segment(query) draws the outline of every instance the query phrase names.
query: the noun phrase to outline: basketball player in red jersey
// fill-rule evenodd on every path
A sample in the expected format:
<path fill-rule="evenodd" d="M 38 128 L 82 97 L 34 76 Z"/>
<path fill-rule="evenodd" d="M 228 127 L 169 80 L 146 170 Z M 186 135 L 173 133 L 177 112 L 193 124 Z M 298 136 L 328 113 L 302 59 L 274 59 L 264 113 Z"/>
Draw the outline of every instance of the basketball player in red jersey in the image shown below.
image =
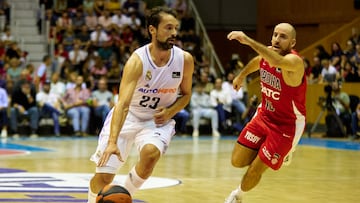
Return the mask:
<path fill-rule="evenodd" d="M 225 203 L 237 203 L 241 202 L 243 194 L 256 186 L 259 182 L 263 173 L 270 167 L 274 170 L 278 170 L 288 159 L 291 154 L 294 150 L 305 128 L 305 104 L 306 82 L 304 72 L 305 70 L 303 60 L 293 49 L 296 43 L 296 32 L 293 26 L 287 23 L 282 23 L 275 26 L 273 33 L 270 47 L 267 47 L 249 37 L 241 31 L 236 31 L 230 32 L 227 36 L 229 40 L 236 40 L 242 44 L 247 45 L 256 51 L 259 55 L 251 60 L 233 82 L 234 89 L 239 90 L 246 76 L 251 73 L 260 70 L 260 80 L 262 96 L 262 101 L 258 108 L 256 113 L 240 134 L 232 152 L 232 165 L 239 168 L 249 166 L 237 189 L 231 192 Z"/>

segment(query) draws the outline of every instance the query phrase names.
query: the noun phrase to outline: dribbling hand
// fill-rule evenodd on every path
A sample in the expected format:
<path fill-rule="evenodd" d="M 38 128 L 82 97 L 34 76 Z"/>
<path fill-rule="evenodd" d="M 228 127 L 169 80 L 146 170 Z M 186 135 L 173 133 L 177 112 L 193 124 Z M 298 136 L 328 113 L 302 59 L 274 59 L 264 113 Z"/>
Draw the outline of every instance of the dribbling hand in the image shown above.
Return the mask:
<path fill-rule="evenodd" d="M 168 117 L 167 108 L 163 107 L 160 107 L 156 109 L 156 112 L 153 117 L 154 117 L 154 121 L 157 126 L 160 126 L 165 124 L 169 119 Z"/>
<path fill-rule="evenodd" d="M 120 154 L 120 151 L 117 145 L 118 144 L 110 143 L 109 143 L 105 150 L 101 156 L 101 157 L 97 165 L 98 167 L 105 166 L 109 159 L 112 154 L 115 154 L 121 162 L 123 162 L 122 158 Z"/>

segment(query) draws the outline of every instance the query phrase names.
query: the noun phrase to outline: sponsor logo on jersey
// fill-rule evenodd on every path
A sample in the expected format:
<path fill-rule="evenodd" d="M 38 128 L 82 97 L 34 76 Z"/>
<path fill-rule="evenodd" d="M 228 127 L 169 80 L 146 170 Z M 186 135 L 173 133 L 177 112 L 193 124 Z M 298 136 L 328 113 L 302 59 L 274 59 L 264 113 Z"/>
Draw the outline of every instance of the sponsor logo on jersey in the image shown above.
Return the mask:
<path fill-rule="evenodd" d="M 180 72 L 172 72 L 172 78 L 180 78 L 181 75 Z"/>
<path fill-rule="evenodd" d="M 152 78 L 152 74 L 150 70 L 149 69 L 146 73 L 145 78 L 146 81 L 150 81 Z"/>
<path fill-rule="evenodd" d="M 281 91 L 281 84 L 280 79 L 271 73 L 266 70 L 262 69 L 260 70 L 260 74 L 261 82 L 262 82 L 274 88 L 279 91 Z"/>
<path fill-rule="evenodd" d="M 261 85 L 261 92 L 265 94 L 267 98 L 268 97 L 269 97 L 273 99 L 274 100 L 279 100 L 280 98 L 280 92 L 273 90 L 267 87 L 262 84 Z"/>
<path fill-rule="evenodd" d="M 147 88 L 139 88 L 138 91 L 143 93 L 146 94 L 150 93 L 151 94 L 166 94 L 177 93 L 177 88 L 153 88 L 155 89 Z"/>

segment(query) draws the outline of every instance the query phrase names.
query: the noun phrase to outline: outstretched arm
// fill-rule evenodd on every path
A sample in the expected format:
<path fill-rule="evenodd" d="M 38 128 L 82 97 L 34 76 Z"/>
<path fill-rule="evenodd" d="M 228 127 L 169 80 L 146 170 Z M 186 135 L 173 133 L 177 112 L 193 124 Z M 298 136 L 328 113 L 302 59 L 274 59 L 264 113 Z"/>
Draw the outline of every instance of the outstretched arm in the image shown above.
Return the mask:
<path fill-rule="evenodd" d="M 300 84 L 302 80 L 304 73 L 304 65 L 302 59 L 298 56 L 294 54 L 287 54 L 283 56 L 278 53 L 270 48 L 262 44 L 247 36 L 244 32 L 240 31 L 233 31 L 228 34 L 228 40 L 236 40 L 243 44 L 250 46 L 253 49 L 262 57 L 273 67 L 278 67 L 285 71 L 283 75 L 286 83 L 291 86 L 296 86 Z"/>

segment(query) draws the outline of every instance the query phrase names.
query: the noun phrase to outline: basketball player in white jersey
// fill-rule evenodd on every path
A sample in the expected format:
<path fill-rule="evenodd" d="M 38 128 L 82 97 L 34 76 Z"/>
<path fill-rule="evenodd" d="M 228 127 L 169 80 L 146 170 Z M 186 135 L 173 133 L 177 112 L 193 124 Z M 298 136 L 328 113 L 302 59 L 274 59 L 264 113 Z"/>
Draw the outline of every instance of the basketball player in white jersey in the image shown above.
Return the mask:
<path fill-rule="evenodd" d="M 91 158 L 97 165 L 95 174 L 91 180 L 88 196 L 89 203 L 94 203 L 98 192 L 106 185 L 111 183 L 118 170 L 125 162 L 134 144 L 139 153 L 139 160 L 129 173 L 124 184 L 125 188 L 133 195 L 149 177 L 161 155 L 165 153 L 175 132 L 175 121 L 171 118 L 188 104 L 191 98 L 192 76 L 194 69 L 194 63 L 192 55 L 175 46 L 177 32 L 179 27 L 179 23 L 172 9 L 161 7 L 155 7 L 147 18 L 147 28 L 152 42 L 139 48 L 131 55 L 126 64 L 120 86 L 118 101 L 114 107 L 109 113 L 100 132 L 98 144 L 96 151 Z"/>

